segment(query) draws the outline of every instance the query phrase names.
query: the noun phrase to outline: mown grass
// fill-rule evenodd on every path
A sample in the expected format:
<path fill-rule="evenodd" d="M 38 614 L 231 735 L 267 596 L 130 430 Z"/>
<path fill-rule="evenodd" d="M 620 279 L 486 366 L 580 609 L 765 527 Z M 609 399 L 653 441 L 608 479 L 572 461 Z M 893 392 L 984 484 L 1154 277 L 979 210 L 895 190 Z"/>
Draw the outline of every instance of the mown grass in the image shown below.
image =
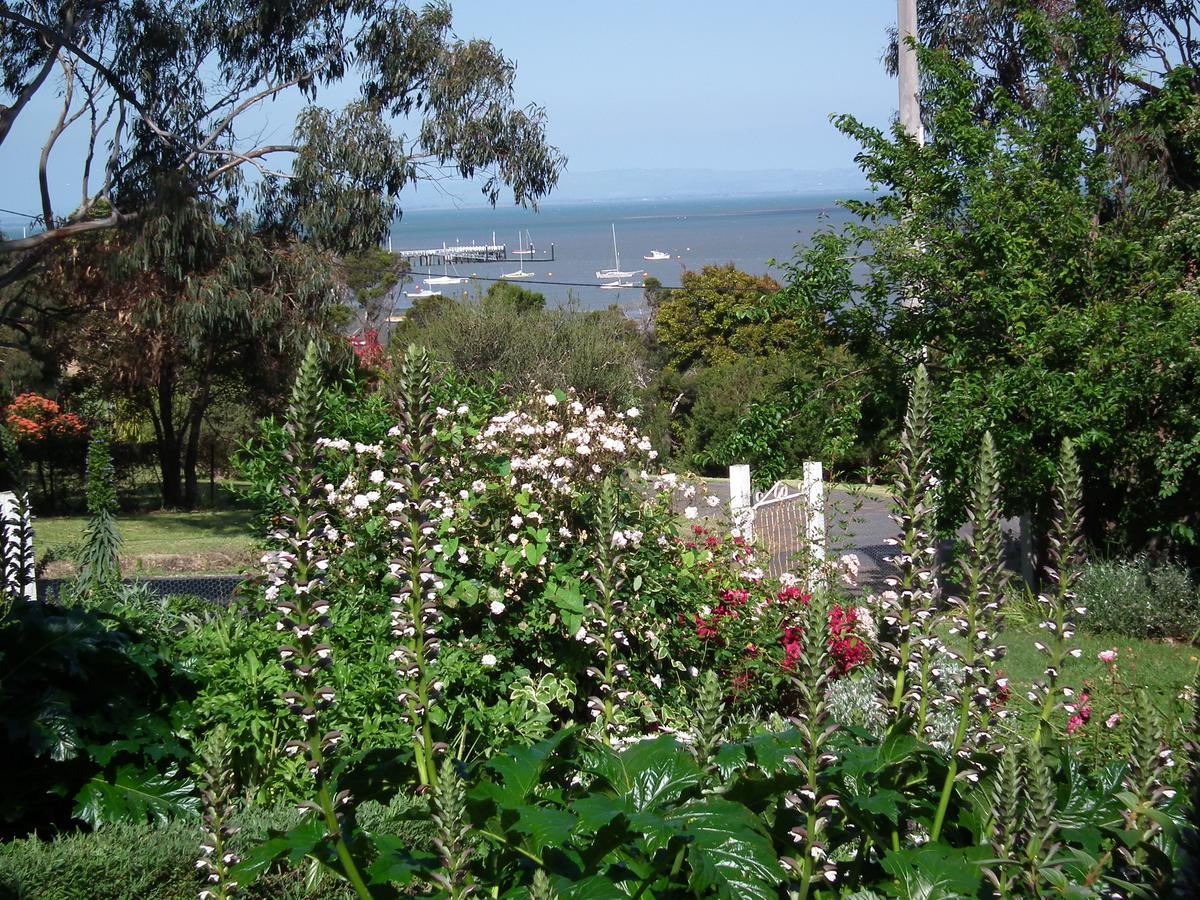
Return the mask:
<path fill-rule="evenodd" d="M 1200 664 L 1200 649 L 1186 644 L 1134 639 L 1117 635 L 1103 635 L 1080 633 L 1071 642 L 1082 650 L 1080 658 L 1070 660 L 1062 672 L 1061 683 L 1073 687 L 1076 691 L 1087 690 L 1092 700 L 1093 720 L 1104 720 L 1120 707 L 1127 709 L 1136 699 L 1139 690 L 1144 690 L 1149 700 L 1164 709 L 1195 681 Z M 1034 647 L 1034 640 L 1046 640 L 1045 633 L 1028 626 L 1006 630 L 1004 642 L 1009 650 L 999 666 L 1009 678 L 1016 710 L 1028 705 L 1024 698 L 1031 685 L 1042 677 L 1048 659 Z M 1117 650 L 1115 669 L 1098 659 L 1098 653 L 1107 650 Z"/>
<path fill-rule="evenodd" d="M 160 574 L 183 571 L 194 572 L 236 572 L 251 556 L 256 542 L 251 527 L 252 511 L 245 509 L 226 508 L 192 511 L 158 511 L 118 516 L 117 525 L 123 540 L 121 555 L 127 573 Z M 48 553 L 57 558 L 71 555 L 68 548 L 82 540 L 87 517 L 83 516 L 37 518 L 34 524 L 39 559 Z"/>

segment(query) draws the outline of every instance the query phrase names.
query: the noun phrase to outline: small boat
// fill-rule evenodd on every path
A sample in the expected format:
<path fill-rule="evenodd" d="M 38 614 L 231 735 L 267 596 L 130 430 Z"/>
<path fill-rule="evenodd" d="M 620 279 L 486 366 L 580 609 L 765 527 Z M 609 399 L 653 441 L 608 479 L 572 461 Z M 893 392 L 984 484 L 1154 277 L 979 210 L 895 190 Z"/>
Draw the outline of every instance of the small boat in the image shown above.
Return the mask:
<path fill-rule="evenodd" d="M 443 296 L 438 290 L 431 290 L 424 288 L 422 288 L 414 292 L 406 292 L 406 296 L 411 299 L 421 299 L 438 296 Z"/>
<path fill-rule="evenodd" d="M 533 278 L 535 273 L 524 271 L 522 267 L 514 272 L 508 273 L 501 273 L 500 278 L 507 279 L 513 280 Z M 524 249 L 520 233 L 518 233 L 519 250 L 514 251 L 514 255 L 523 255 L 529 252 Z"/>
<path fill-rule="evenodd" d="M 423 282 L 427 285 L 448 285 L 465 284 L 469 283 L 469 279 L 455 276 L 450 276 L 448 272 L 449 264 L 449 259 L 445 254 L 446 248 L 444 244 L 443 248 L 444 272 L 443 276 L 436 276 L 425 278 Z"/>
<path fill-rule="evenodd" d="M 629 278 L 639 273 L 641 270 L 624 271 L 620 270 L 619 254 L 617 247 L 615 232 L 615 224 L 613 224 L 612 229 L 614 253 L 614 266 L 609 269 L 604 269 L 596 272 L 596 277 L 601 280 L 606 279 L 618 279 Z M 607 289 L 608 285 L 602 285 Z"/>
<path fill-rule="evenodd" d="M 622 281 L 619 279 L 609 283 L 601 284 L 600 288 L 604 290 L 633 289 L 642 289 L 643 286 L 635 284 L 629 281 Z"/>
<path fill-rule="evenodd" d="M 526 232 L 526 237 L 529 238 L 529 243 L 527 248 L 520 248 L 512 252 L 515 255 L 531 255 L 535 252 L 532 246 L 532 242 L 528 230 Z"/>
<path fill-rule="evenodd" d="M 644 255 L 643 259 L 651 261 L 663 260 L 670 259 L 670 254 L 659 250 L 651 250 L 648 255 Z"/>

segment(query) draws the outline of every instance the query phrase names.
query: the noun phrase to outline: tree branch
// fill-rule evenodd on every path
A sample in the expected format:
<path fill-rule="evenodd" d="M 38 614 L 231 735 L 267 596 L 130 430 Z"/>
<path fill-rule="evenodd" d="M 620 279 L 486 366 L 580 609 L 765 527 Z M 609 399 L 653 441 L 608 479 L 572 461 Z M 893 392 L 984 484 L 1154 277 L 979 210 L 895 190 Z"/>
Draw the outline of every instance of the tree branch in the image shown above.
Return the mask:
<path fill-rule="evenodd" d="M 0 254 L 16 252 L 34 249 L 46 244 L 88 232 L 110 228 L 134 220 L 138 217 L 137 213 L 124 214 L 114 210 L 110 215 L 103 218 L 78 221 L 44 231 L 26 238 L 0 241 Z M 0 287 L 4 282 L 0 281 Z"/>
<path fill-rule="evenodd" d="M 58 57 L 62 65 L 66 81 L 63 104 L 59 117 L 41 151 L 38 172 L 43 218 L 47 228 L 52 227 L 55 221 L 51 201 L 47 172 L 49 156 L 57 140 L 68 125 L 68 116 L 73 99 L 74 73 L 71 63 L 59 54 Z M 71 119 L 73 123 L 77 115 Z"/>
<path fill-rule="evenodd" d="M 2 145 L 17 118 L 48 76 L 56 61 L 61 44 L 57 44 L 49 48 L 48 58 L 33 80 L 24 86 L 11 106 L 0 108 L 0 143 Z M 4 11 L 0 9 L 0 17 Z"/>

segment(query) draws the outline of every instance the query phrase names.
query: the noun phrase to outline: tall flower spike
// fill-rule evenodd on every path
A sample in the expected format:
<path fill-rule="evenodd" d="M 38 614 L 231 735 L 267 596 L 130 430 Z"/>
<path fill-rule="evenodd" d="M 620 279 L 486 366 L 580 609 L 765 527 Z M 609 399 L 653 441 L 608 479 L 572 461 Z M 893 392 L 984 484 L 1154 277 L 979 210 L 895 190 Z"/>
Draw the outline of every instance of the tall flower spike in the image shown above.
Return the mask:
<path fill-rule="evenodd" d="M 101 430 L 96 430 L 89 443 L 87 462 L 87 505 L 89 516 L 85 529 L 77 582 L 84 592 L 92 595 L 119 582 L 121 576 L 119 554 L 122 542 L 114 518 L 117 507 L 117 499 L 113 484 L 114 474 L 108 438 Z"/>
<path fill-rule="evenodd" d="M 1003 753 L 993 777 L 990 794 L 992 813 L 990 843 L 998 864 L 985 868 L 985 873 L 996 889 L 996 897 L 1010 897 L 1015 891 L 1015 879 L 1012 867 L 1008 864 L 1014 857 L 1020 843 L 1024 818 L 1021 773 L 1021 769 L 1015 748 L 1010 745 Z"/>
<path fill-rule="evenodd" d="M 1037 884 L 1056 853 L 1059 844 L 1055 839 L 1058 829 L 1054 821 L 1056 790 L 1052 774 L 1046 758 L 1047 749 L 1035 742 L 1029 745 L 1022 771 L 1022 795 L 1023 817 L 1020 835 L 1016 843 L 1021 855 L 1021 866 L 1026 872 L 1030 884 Z"/>
<path fill-rule="evenodd" d="M 624 543 L 614 539 L 618 532 L 619 499 L 617 485 L 610 475 L 603 483 L 598 506 L 596 532 L 596 549 L 591 578 L 596 587 L 596 599 L 586 604 L 585 613 L 591 615 L 582 623 L 587 636 L 593 638 L 600 665 L 589 667 L 587 671 L 596 682 L 599 694 L 588 698 L 588 708 L 602 729 L 601 739 L 611 744 L 617 707 L 629 692 L 620 684 L 631 676 L 629 667 L 620 657 L 622 647 L 627 639 L 621 626 L 622 615 L 626 606 L 620 595 L 624 585 Z"/>
<path fill-rule="evenodd" d="M 1180 860 L 1177 866 L 1173 897 L 1182 900 L 1192 897 L 1195 885 L 1200 883 L 1200 673 L 1196 674 L 1192 686 L 1193 715 L 1190 735 L 1184 746 L 1187 752 L 1188 768 L 1187 786 L 1189 795 L 1186 824 L 1180 828 L 1178 839 L 1178 853 Z"/>
<path fill-rule="evenodd" d="M 6 612 L 13 602 L 23 602 L 35 598 L 36 571 L 35 564 L 33 519 L 28 494 L 23 492 L 17 496 L 15 505 L 5 513 L 0 513 L 0 566 L 3 579 L 2 588 L 3 604 L 0 613 Z"/>
<path fill-rule="evenodd" d="M 1083 537 L 1081 507 L 1082 479 L 1072 442 L 1064 438 L 1061 451 L 1054 506 L 1054 516 L 1049 541 L 1050 564 L 1046 570 L 1047 581 L 1053 588 L 1051 592 L 1039 594 L 1038 602 L 1043 618 L 1039 626 L 1044 634 L 1034 645 L 1049 659 L 1042 678 L 1030 690 L 1030 701 L 1041 704 L 1041 715 L 1034 734 L 1035 741 L 1040 738 L 1043 728 L 1049 728 L 1056 710 L 1068 704 L 1066 698 L 1070 696 L 1062 686 L 1063 669 L 1069 659 L 1080 656 L 1080 650 L 1072 645 L 1076 627 L 1075 619 L 1087 611 L 1078 606 L 1074 588 L 1083 559 Z"/>
<path fill-rule="evenodd" d="M 986 432 L 982 442 L 970 516 L 971 529 L 965 541 L 966 551 L 960 562 L 960 595 L 945 598 L 951 625 L 950 634 L 962 636 L 962 652 L 946 651 L 962 663 L 964 673 L 958 696 L 949 698 L 959 706 L 958 723 L 948 748 L 952 756 L 931 830 L 931 841 L 938 839 L 960 766 L 970 765 L 971 750 L 982 749 L 990 740 L 989 725 L 995 700 L 1005 685 L 993 676 L 992 666 L 1003 656 L 1005 648 L 995 643 L 1001 629 L 1000 603 L 1003 593 L 1003 537 L 1000 525 L 999 479 L 996 453 L 991 434 Z M 962 774 L 974 774 L 967 768 Z"/>
<path fill-rule="evenodd" d="M 324 680 L 334 665 L 330 646 L 322 634 L 330 625 L 330 592 L 325 590 L 324 572 L 329 562 L 321 555 L 328 549 L 316 462 L 316 438 L 321 424 L 322 410 L 319 359 L 315 345 L 310 343 L 291 396 L 286 427 L 292 439 L 284 455 L 292 468 L 281 488 L 285 512 L 272 536 L 282 547 L 263 556 L 267 586 L 265 595 L 277 613 L 276 628 L 289 642 L 277 650 L 282 666 L 294 678 L 294 688 L 283 695 L 288 708 L 299 719 L 301 737 L 287 742 L 285 750 L 290 756 L 301 756 L 314 786 L 315 800 L 301 804 L 300 811 L 319 813 L 348 880 L 361 898 L 371 896 L 342 834 L 342 811 L 350 798 L 343 793 L 333 798 L 328 785 L 327 759 L 344 737 L 340 731 L 323 731 L 320 713 L 336 701 L 336 690 Z"/>
<path fill-rule="evenodd" d="M 233 774 L 229 763 L 229 740 L 223 727 L 218 727 L 206 742 L 202 752 L 203 771 L 200 778 L 201 796 L 204 809 L 202 823 L 204 834 L 200 857 L 196 860 L 196 867 L 204 879 L 204 888 L 200 891 L 199 900 L 226 900 L 236 895 L 238 884 L 231 877 L 232 870 L 240 861 L 240 857 L 229 848 L 229 840 L 238 829 L 229 824 L 234 786 Z"/>
<path fill-rule="evenodd" d="M 392 654 L 403 686 L 397 698 L 403 704 L 412 727 L 416 769 L 421 786 L 437 784 L 435 755 L 440 746 L 433 739 L 430 709 L 438 700 L 433 672 L 440 650 L 439 627 L 444 615 L 439 600 L 445 584 L 435 572 L 437 524 L 433 500 L 439 479 L 435 471 L 437 414 L 432 395 L 430 358 L 421 348 L 409 347 L 399 374 L 398 389 L 399 423 L 393 430 L 396 453 L 392 476 L 401 487 L 398 495 L 403 506 L 394 515 L 399 522 L 400 556 L 391 563 L 398 582 L 392 597 L 392 635 L 400 642 Z"/>
<path fill-rule="evenodd" d="M 934 632 L 936 605 L 935 482 L 931 470 L 931 393 L 927 374 L 923 365 L 916 370 L 900 442 L 893 520 L 899 528 L 896 554 L 889 558 L 899 573 L 887 579 L 887 589 L 882 592 L 879 627 L 881 673 L 893 716 L 912 714 L 918 735 L 925 731 L 934 656 L 942 647 Z"/>
<path fill-rule="evenodd" d="M 801 713 L 791 721 L 798 733 L 799 743 L 796 754 L 788 760 L 797 770 L 804 781 L 799 789 L 785 798 L 786 805 L 799 813 L 801 823 L 791 829 L 793 839 L 801 849 L 800 858 L 783 858 L 780 862 L 800 879 L 798 897 L 807 898 L 816 878 L 829 882 L 836 880 L 837 866 L 828 860 L 828 847 L 824 837 L 830 810 L 839 806 L 840 801 L 836 794 L 823 792 L 829 782 L 820 775 L 837 760 L 826 748 L 837 726 L 830 726 L 826 704 L 827 688 L 833 671 L 833 659 L 829 651 L 830 635 L 830 611 L 829 598 L 824 590 L 819 590 L 811 598 L 801 639 L 800 653 L 792 680 L 799 693 Z"/>
<path fill-rule="evenodd" d="M 461 900 L 471 895 L 476 889 L 469 872 L 469 862 L 473 854 L 469 841 L 471 828 L 466 806 L 465 788 L 452 760 L 446 759 L 443 763 L 434 796 L 432 822 L 437 832 L 433 842 L 442 860 L 442 871 L 431 876 L 449 900 Z"/>
<path fill-rule="evenodd" d="M 1124 791 L 1118 795 L 1125 807 L 1122 812 L 1126 833 L 1138 836 L 1136 842 L 1118 843 L 1116 848 L 1122 876 L 1131 871 L 1138 873 L 1145 888 L 1156 896 L 1162 896 L 1170 872 L 1157 865 L 1162 856 L 1156 852 L 1152 860 L 1147 851 L 1159 838 L 1165 817 L 1160 810 L 1174 799 L 1176 792 L 1169 784 L 1168 771 L 1175 766 L 1174 757 L 1165 740 L 1161 715 L 1144 690 L 1139 690 L 1132 715 L 1131 744 L 1123 781 Z"/>
<path fill-rule="evenodd" d="M 696 739 L 692 749 L 693 755 L 704 772 L 706 781 L 710 783 L 714 780 L 716 773 L 712 764 L 723 735 L 723 700 L 719 679 L 714 671 L 705 671 L 702 677 L 696 707 Z"/>

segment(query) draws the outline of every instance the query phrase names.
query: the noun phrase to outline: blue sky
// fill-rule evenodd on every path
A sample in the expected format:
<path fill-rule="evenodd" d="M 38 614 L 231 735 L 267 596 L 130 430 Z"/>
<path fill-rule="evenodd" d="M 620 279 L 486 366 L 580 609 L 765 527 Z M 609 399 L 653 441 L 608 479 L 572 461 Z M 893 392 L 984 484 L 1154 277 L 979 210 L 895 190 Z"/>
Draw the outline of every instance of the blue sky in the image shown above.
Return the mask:
<path fill-rule="evenodd" d="M 672 0 L 614 0 L 607 2 L 514 3 L 491 0 L 459 0 L 453 4 L 456 30 L 460 36 L 489 38 L 517 63 L 518 102 L 537 102 L 548 110 L 550 139 L 568 155 L 570 173 L 626 169 L 809 170 L 852 168 L 855 146 L 828 123 L 830 113 L 849 112 L 870 124 L 885 126 L 896 113 L 896 85 L 879 64 L 887 26 L 895 20 L 895 4 L 889 0 L 844 0 L 840 4 L 807 0 L 751 0 L 742 4 Z M 34 213 L 38 208 L 35 160 L 57 108 L 55 95 L 45 90 L 0 149 L 0 170 L 7 173 L 0 195 L 0 207 Z M 77 166 L 67 157 L 77 144 L 69 134 L 61 140 L 50 170 L 59 211 L 77 201 Z M 281 102 L 268 109 L 261 123 L 266 134 L 286 139 L 297 102 Z M 13 222 L 12 216 L 0 212 L 0 221 Z"/>

